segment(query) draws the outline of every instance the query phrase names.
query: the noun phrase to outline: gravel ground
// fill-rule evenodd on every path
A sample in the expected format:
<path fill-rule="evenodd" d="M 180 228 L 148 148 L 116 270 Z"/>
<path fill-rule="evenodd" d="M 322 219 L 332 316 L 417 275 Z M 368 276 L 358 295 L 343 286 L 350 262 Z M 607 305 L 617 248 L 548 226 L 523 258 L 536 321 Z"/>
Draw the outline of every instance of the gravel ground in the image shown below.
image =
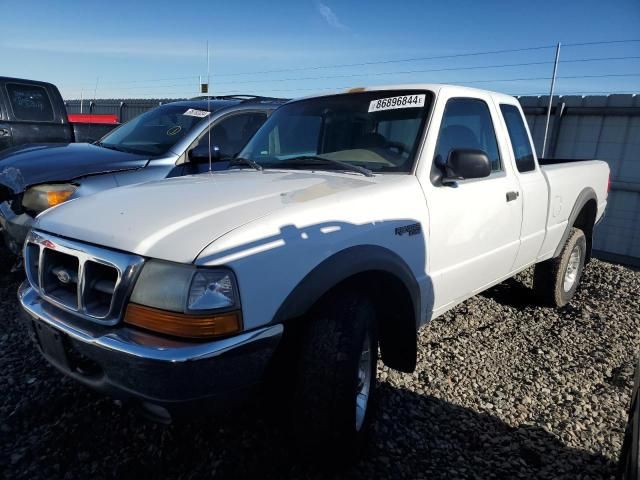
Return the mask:
<path fill-rule="evenodd" d="M 333 475 L 342 478 L 610 478 L 614 473 L 623 433 L 640 333 L 638 306 L 640 272 L 595 260 L 589 265 L 576 300 L 560 311 L 536 306 L 530 291 L 530 271 L 468 301 L 421 331 L 418 369 L 413 375 L 396 373 L 379 365 L 380 386 L 372 439 L 363 458 L 356 466 Z M 0 301 L 4 315 L 0 330 L 0 478 L 199 478 L 216 474 L 221 478 L 325 478 L 329 476 L 299 462 L 288 448 L 286 431 L 271 420 L 259 403 L 231 416 L 187 422 L 167 426 L 150 423 L 131 412 L 61 376 L 40 358 L 17 319 L 16 279 L 0 278 Z"/>

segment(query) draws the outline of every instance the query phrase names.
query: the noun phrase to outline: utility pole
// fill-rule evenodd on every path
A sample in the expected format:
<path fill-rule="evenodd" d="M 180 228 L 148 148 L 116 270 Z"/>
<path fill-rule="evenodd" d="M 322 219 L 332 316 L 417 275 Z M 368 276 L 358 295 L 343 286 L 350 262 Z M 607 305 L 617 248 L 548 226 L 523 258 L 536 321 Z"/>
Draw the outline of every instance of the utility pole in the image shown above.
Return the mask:
<path fill-rule="evenodd" d="M 561 46 L 561 42 L 557 42 L 556 52 L 553 70 L 550 87 L 549 99 L 544 132 L 543 149 L 542 147 L 541 157 L 544 158 L 546 154 L 549 124 L 554 92 L 556 78 Z"/>

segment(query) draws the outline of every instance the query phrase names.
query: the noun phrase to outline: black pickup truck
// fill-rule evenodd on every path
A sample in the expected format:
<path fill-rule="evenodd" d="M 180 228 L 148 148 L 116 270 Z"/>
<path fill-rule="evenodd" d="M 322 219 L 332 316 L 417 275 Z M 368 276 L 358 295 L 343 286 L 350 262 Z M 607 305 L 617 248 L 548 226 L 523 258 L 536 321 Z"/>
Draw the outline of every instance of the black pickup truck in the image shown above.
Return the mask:
<path fill-rule="evenodd" d="M 66 109 L 61 95 L 57 87 L 51 83 L 7 77 L 0 77 L 0 151 L 12 147 L 34 143 L 57 143 L 92 142 L 99 139 L 118 125 L 116 124 L 92 123 L 73 123 L 69 121 Z"/>

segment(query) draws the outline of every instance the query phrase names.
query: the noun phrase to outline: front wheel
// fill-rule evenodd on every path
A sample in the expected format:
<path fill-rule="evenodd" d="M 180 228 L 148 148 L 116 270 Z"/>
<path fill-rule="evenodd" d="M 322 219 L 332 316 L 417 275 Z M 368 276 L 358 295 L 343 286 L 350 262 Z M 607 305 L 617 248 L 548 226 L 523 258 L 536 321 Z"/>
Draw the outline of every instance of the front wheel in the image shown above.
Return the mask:
<path fill-rule="evenodd" d="M 330 459 L 337 464 L 348 463 L 356 459 L 364 442 L 370 421 L 371 404 L 376 384 L 376 369 L 378 350 L 375 325 L 375 310 L 371 301 L 365 296 L 356 292 L 346 292 L 339 295 L 331 295 L 309 318 L 309 324 L 303 338 L 293 413 L 293 428 L 296 444 L 308 457 L 326 462 Z"/>
<path fill-rule="evenodd" d="M 586 237 L 583 231 L 573 227 L 559 256 L 537 264 L 534 273 L 534 290 L 541 300 L 547 305 L 561 307 L 567 304 L 573 297 L 578 287 L 585 263 L 587 251 Z"/>
<path fill-rule="evenodd" d="M 0 275 L 12 273 L 16 267 L 18 263 L 19 258 L 10 251 L 0 240 Z"/>

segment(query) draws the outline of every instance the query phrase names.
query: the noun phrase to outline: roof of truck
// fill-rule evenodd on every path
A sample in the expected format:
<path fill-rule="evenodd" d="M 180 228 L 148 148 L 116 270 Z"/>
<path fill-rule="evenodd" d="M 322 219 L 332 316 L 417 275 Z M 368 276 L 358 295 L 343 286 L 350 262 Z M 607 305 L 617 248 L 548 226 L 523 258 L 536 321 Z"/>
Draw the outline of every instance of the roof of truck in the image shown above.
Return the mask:
<path fill-rule="evenodd" d="M 12 77 L 0 76 L 0 82 L 5 83 L 26 83 L 38 85 L 44 85 L 56 87 L 52 83 L 38 80 L 34 80 L 21 78 Z"/>
<path fill-rule="evenodd" d="M 433 91 L 436 95 L 441 91 L 450 89 L 462 93 L 467 92 L 476 94 L 480 92 L 504 99 L 514 99 L 514 97 L 503 93 L 492 91 L 457 85 L 448 84 L 426 83 L 415 83 L 411 84 L 404 84 L 382 85 L 366 87 L 356 87 L 330 92 L 325 92 L 307 96 L 300 98 L 311 98 L 351 93 L 372 91 L 395 90 L 426 90 Z"/>

